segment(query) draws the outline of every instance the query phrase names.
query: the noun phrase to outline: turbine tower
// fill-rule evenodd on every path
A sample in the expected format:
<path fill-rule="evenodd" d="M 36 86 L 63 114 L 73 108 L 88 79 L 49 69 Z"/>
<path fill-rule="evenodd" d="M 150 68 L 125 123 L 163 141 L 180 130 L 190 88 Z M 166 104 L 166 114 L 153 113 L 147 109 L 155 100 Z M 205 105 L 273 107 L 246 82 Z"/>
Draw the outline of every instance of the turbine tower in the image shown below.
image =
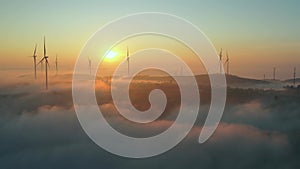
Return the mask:
<path fill-rule="evenodd" d="M 44 56 L 43 57 L 38 64 L 43 63 L 44 60 L 45 62 L 45 68 L 46 82 L 46 89 L 48 89 L 48 66 L 50 68 L 49 62 L 48 61 L 48 57 L 46 53 L 46 49 L 45 38 L 44 36 Z"/>
<path fill-rule="evenodd" d="M 37 79 L 36 68 L 37 64 L 36 66 L 36 60 L 37 56 L 36 51 L 37 53 L 37 44 L 35 44 L 35 48 L 33 53 L 33 57 L 32 55 L 34 62 L 34 71 L 35 79 Z"/>
<path fill-rule="evenodd" d="M 219 55 L 219 61 L 220 71 L 220 75 L 222 72 L 222 47 Z"/>
<path fill-rule="evenodd" d="M 229 57 L 227 49 L 226 51 L 226 56 L 227 56 L 225 64 L 226 64 L 227 68 L 227 75 L 229 75 Z"/>
<path fill-rule="evenodd" d="M 127 73 L 129 78 L 130 72 L 130 67 L 129 69 L 130 64 L 129 59 L 129 50 L 127 45 L 127 50 L 126 54 L 127 58 Z"/>

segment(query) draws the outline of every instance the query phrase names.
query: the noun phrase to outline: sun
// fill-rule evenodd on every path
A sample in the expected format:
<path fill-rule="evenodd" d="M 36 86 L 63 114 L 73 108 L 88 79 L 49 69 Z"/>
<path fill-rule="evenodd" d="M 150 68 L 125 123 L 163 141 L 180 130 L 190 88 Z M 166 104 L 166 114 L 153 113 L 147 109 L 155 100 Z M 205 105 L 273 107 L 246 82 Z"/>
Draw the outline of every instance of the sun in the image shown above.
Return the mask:
<path fill-rule="evenodd" d="M 115 60 L 117 55 L 118 55 L 118 53 L 114 51 L 110 51 L 106 54 L 105 59 L 107 60 L 111 60 L 109 61 Z"/>

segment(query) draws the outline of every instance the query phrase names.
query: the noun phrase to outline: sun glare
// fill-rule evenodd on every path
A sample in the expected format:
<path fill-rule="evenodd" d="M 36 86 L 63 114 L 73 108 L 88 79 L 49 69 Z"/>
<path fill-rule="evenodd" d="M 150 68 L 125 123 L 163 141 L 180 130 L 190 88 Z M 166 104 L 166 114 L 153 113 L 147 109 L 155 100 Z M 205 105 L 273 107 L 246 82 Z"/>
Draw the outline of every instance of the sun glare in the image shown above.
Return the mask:
<path fill-rule="evenodd" d="M 108 60 L 114 60 L 116 57 L 118 53 L 114 51 L 110 51 L 106 54 L 105 59 Z"/>

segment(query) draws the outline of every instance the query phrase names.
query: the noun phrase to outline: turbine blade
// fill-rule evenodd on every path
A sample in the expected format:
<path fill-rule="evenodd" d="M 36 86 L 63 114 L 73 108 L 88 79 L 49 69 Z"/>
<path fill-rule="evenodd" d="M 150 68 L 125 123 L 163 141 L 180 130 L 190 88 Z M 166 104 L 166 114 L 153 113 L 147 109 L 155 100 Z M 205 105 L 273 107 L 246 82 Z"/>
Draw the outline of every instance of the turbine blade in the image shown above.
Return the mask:
<path fill-rule="evenodd" d="M 46 48 L 45 39 L 45 35 L 44 37 L 44 56 L 46 56 Z"/>
<path fill-rule="evenodd" d="M 43 58 L 38 62 L 37 66 L 38 65 L 43 62 L 44 59 L 45 61 L 45 58 Z"/>
<path fill-rule="evenodd" d="M 37 48 L 37 44 L 35 44 L 35 49 L 34 50 L 33 57 L 37 56 L 36 55 Z"/>
<path fill-rule="evenodd" d="M 227 58 L 226 59 L 226 63 L 230 62 L 229 61 L 229 57 L 228 52 L 226 49 L 226 54 Z"/>
<path fill-rule="evenodd" d="M 47 59 L 46 58 L 46 63 L 48 66 L 50 70 L 50 65 Z"/>
<path fill-rule="evenodd" d="M 129 58 L 129 50 L 127 45 L 127 58 Z"/>

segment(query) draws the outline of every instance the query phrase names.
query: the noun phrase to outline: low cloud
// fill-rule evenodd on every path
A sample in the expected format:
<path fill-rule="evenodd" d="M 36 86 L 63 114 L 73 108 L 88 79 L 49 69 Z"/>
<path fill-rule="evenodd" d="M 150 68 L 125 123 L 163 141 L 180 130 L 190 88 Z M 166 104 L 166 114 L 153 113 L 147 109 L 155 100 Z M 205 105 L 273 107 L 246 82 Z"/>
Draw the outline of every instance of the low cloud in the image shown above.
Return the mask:
<path fill-rule="evenodd" d="M 23 82 L 13 79 L 5 85 L 0 85 L 0 169 L 15 168 L 112 168 L 116 169 L 121 168 L 207 168 L 279 168 L 299 168 L 300 146 L 300 113 L 299 97 L 289 93 L 275 92 L 252 95 L 247 99 L 247 92 L 239 91 L 240 99 L 234 94 L 229 94 L 224 114 L 221 123 L 211 138 L 203 144 L 198 144 L 198 137 L 203 125 L 209 105 L 203 105 L 194 128 L 180 144 L 171 150 L 161 155 L 152 158 L 142 159 L 131 159 L 119 157 L 111 154 L 99 147 L 85 134 L 78 121 L 73 106 L 70 74 L 58 76 L 49 91 L 44 91 L 42 82 L 29 83 L 28 76 L 16 77 Z M 98 106 L 109 122 L 121 132 L 142 137 L 160 133 L 171 125 L 176 117 L 176 108 L 166 110 L 169 115 L 147 125 L 134 124 L 119 115 L 110 99 Z M 97 85 L 102 92 L 109 92 L 109 87 L 105 83 Z M 177 102 L 173 101 L 173 107 L 178 107 Z M 277 95 L 276 100 L 273 95 Z"/>

